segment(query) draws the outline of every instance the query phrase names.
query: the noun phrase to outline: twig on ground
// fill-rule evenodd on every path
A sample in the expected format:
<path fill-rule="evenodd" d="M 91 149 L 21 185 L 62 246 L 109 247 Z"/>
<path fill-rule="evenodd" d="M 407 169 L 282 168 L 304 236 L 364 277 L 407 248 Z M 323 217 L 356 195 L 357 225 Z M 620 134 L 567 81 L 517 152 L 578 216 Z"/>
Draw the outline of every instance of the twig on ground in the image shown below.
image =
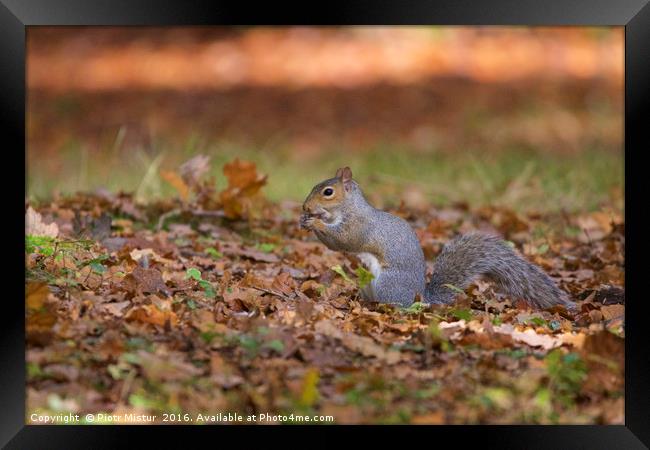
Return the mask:
<path fill-rule="evenodd" d="M 193 210 L 185 208 L 176 208 L 161 215 L 158 221 L 156 229 L 160 232 L 165 221 L 171 217 L 183 214 L 184 213 L 189 213 L 194 216 L 209 217 L 217 217 L 221 218 L 225 217 L 224 211 L 218 210 Z"/>
<path fill-rule="evenodd" d="M 293 301 L 294 299 L 286 295 L 269 289 L 252 286 L 249 286 L 252 288 L 259 291 L 278 296 L 284 299 L 289 301 Z"/>
<path fill-rule="evenodd" d="M 183 211 L 180 207 L 175 209 L 171 210 L 161 215 L 158 221 L 157 225 L 156 230 L 159 231 L 161 230 L 164 223 L 167 219 L 176 215 L 180 215 Z"/>

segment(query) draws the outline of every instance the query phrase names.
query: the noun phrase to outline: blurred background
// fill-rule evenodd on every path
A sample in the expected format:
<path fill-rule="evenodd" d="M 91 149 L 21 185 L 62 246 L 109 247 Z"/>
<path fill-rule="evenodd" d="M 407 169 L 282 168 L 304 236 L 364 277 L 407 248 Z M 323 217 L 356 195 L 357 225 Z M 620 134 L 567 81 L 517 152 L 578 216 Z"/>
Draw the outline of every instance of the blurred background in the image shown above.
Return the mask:
<path fill-rule="evenodd" d="M 172 169 L 199 152 L 210 155 L 218 187 L 226 184 L 220 168 L 235 156 L 252 161 L 270 178 L 264 190 L 270 199 L 302 201 L 315 183 L 334 174 L 336 168 L 349 164 L 372 200 L 381 208 L 403 202 L 413 207 L 464 202 L 474 205 L 492 204 L 527 211 L 588 211 L 606 207 L 623 208 L 623 114 L 624 28 L 428 27 L 189 27 L 175 28 L 123 27 L 28 27 L 27 196 L 32 201 L 103 187 L 113 191 L 132 191 L 141 202 L 175 194 L 174 189 L 161 178 L 160 171 Z"/>

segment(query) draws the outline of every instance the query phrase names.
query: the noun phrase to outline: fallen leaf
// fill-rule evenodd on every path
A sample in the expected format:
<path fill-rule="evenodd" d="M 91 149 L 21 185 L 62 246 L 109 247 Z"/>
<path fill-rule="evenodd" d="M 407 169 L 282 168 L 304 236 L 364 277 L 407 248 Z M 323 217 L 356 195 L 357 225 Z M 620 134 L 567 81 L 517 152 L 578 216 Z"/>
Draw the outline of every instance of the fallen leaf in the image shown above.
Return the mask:
<path fill-rule="evenodd" d="M 266 184 L 266 175 L 257 174 L 255 163 L 248 161 L 242 161 L 237 158 L 233 161 L 223 166 L 223 172 L 228 180 L 228 186 L 219 195 L 226 217 L 233 219 L 249 217 L 261 198 L 259 196 L 260 189 Z"/>
<path fill-rule="evenodd" d="M 165 327 L 168 322 L 171 326 L 176 326 L 178 323 L 178 316 L 172 311 L 162 311 L 154 305 L 143 305 L 135 307 L 128 312 L 125 317 L 128 320 L 134 321 L 133 320 Z"/>
<path fill-rule="evenodd" d="M 122 317 L 124 314 L 124 310 L 132 303 L 129 301 L 125 301 L 121 302 L 111 303 L 106 303 L 102 304 L 102 308 L 107 312 L 117 317 Z"/>
<path fill-rule="evenodd" d="M 98 241 L 102 241 L 110 237 L 111 231 L 112 220 L 110 216 L 103 211 L 99 217 L 95 218 L 90 215 L 81 216 L 76 210 L 73 222 L 73 231 L 75 235 L 80 238 L 92 239 Z"/>
<path fill-rule="evenodd" d="M 190 193 L 189 188 L 184 181 L 182 177 L 175 172 L 161 169 L 160 172 L 161 177 L 173 187 L 178 193 L 182 201 L 186 201 L 188 198 Z"/>
<path fill-rule="evenodd" d="M 601 331 L 586 337 L 581 354 L 588 366 L 587 377 L 582 386 L 582 393 L 591 393 L 597 395 L 605 392 L 618 391 L 622 394 L 625 384 L 624 374 L 625 368 L 625 340 L 607 331 Z"/>
<path fill-rule="evenodd" d="M 615 304 L 613 305 L 605 305 L 600 308 L 600 312 L 601 312 L 605 320 L 609 320 L 624 316 L 625 312 L 625 305 Z"/>
<path fill-rule="evenodd" d="M 262 262 L 271 263 L 279 262 L 280 258 L 273 253 L 266 253 L 258 250 L 235 248 L 231 247 L 225 248 L 225 246 L 222 250 L 224 254 L 235 255 L 240 256 Z"/>
<path fill-rule="evenodd" d="M 47 345 L 51 340 L 53 333 L 53 328 L 57 321 L 57 316 L 52 302 L 53 298 L 47 285 L 43 283 L 29 283 L 26 290 L 26 303 L 27 309 L 26 326 L 27 338 L 29 342 L 38 345 Z"/>
<path fill-rule="evenodd" d="M 513 340 L 524 343 L 533 347 L 542 347 L 543 349 L 548 350 L 562 345 L 562 340 L 552 335 L 540 334 L 536 333 L 535 330 L 528 328 L 523 331 L 519 331 L 509 324 L 503 324 L 493 328 L 496 333 L 501 333 L 510 335 Z"/>
<path fill-rule="evenodd" d="M 56 223 L 45 224 L 42 219 L 42 216 L 30 206 L 29 206 L 26 212 L 25 221 L 25 235 L 44 236 L 55 238 L 59 235 L 59 229 Z"/>
<path fill-rule="evenodd" d="M 210 157 L 202 154 L 198 154 L 181 165 L 179 169 L 180 175 L 185 184 L 188 186 L 194 186 L 198 185 L 200 178 L 208 171 L 210 167 L 209 163 Z"/>
<path fill-rule="evenodd" d="M 611 216 L 603 212 L 598 211 L 586 214 L 576 217 L 576 223 L 582 232 L 577 238 L 582 242 L 587 243 L 603 239 L 606 236 L 612 231 L 613 225 Z"/>
<path fill-rule="evenodd" d="M 124 284 L 129 284 L 131 279 L 135 281 L 135 290 L 141 293 L 151 293 L 155 294 L 160 292 L 170 296 L 171 292 L 163 280 L 160 271 L 154 268 L 150 268 L 146 269 L 136 265 L 131 274 L 129 274 L 125 277 Z"/>
<path fill-rule="evenodd" d="M 338 328 L 329 320 L 322 320 L 317 322 L 314 327 L 315 331 L 333 338 L 341 340 L 344 345 L 352 350 L 362 354 L 365 356 L 374 357 L 389 364 L 395 364 L 401 360 L 401 355 L 399 351 L 386 348 L 378 344 L 371 338 L 343 331 Z"/>
<path fill-rule="evenodd" d="M 234 365 L 227 362 L 222 356 L 217 353 L 212 353 L 210 360 L 211 378 L 219 385 L 227 389 L 229 389 L 242 384 L 244 380 L 239 371 Z"/>
<path fill-rule="evenodd" d="M 151 248 L 136 249 L 138 248 L 132 250 L 129 254 L 132 260 L 139 263 L 143 258 L 147 258 L 147 261 L 154 261 L 163 264 L 170 264 L 174 261 L 169 259 L 161 257 Z"/>
<path fill-rule="evenodd" d="M 175 352 L 161 356 L 143 351 L 138 352 L 139 365 L 141 366 L 146 378 L 158 382 L 178 381 L 189 380 L 203 373 L 203 371 L 190 363 L 184 361 L 183 354 L 179 352 Z"/>
<path fill-rule="evenodd" d="M 48 285 L 46 283 L 38 282 L 31 282 L 27 284 L 26 291 L 26 304 L 28 309 L 33 310 L 37 310 L 42 308 L 50 292 Z"/>
<path fill-rule="evenodd" d="M 282 293 L 286 295 L 292 294 L 298 288 L 295 281 L 287 272 L 283 272 L 276 276 L 271 284 L 271 288 L 276 291 Z"/>
<path fill-rule="evenodd" d="M 307 407 L 310 407 L 319 399 L 318 384 L 320 378 L 318 369 L 314 368 L 309 368 L 306 372 L 303 378 L 302 382 L 300 398 L 300 404 Z"/>

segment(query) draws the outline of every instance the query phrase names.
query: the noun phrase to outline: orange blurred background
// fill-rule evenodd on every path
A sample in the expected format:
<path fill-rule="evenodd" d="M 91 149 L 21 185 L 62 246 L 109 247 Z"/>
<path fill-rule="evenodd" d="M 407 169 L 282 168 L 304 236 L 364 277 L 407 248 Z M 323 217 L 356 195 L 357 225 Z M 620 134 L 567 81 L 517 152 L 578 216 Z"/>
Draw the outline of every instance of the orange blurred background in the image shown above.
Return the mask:
<path fill-rule="evenodd" d="M 146 163 L 132 175 L 132 154 L 141 151 L 148 162 L 162 151 L 166 155 L 160 164 L 172 166 L 196 152 L 211 153 L 224 160 L 238 153 L 253 160 L 269 172 L 280 166 L 311 176 L 355 154 L 361 165 L 380 150 L 403 153 L 398 165 L 389 160 L 367 170 L 383 172 L 395 167 L 397 177 L 419 179 L 412 166 L 424 160 L 436 167 L 446 164 L 440 155 L 451 154 L 462 163 L 461 154 L 474 154 L 481 164 L 501 164 L 481 159 L 486 155 L 525 155 L 533 159 L 550 155 L 568 158 L 610 158 L 604 165 L 619 164 L 622 172 L 615 180 L 604 180 L 591 190 L 619 188 L 622 178 L 624 36 L 622 27 L 594 28 L 562 27 L 195 27 L 168 28 L 134 27 L 29 27 L 27 45 L 28 121 L 28 190 L 38 196 L 108 185 L 111 189 L 136 189 Z M 113 181 L 105 171 L 124 172 L 124 180 Z M 596 168 L 591 178 L 607 177 L 603 168 Z M 278 183 L 277 197 L 292 195 Z M 558 165 L 582 164 L 584 160 L 565 160 Z M 441 170 L 438 180 L 456 166 Z M 522 169 L 513 167 L 511 177 Z"/>

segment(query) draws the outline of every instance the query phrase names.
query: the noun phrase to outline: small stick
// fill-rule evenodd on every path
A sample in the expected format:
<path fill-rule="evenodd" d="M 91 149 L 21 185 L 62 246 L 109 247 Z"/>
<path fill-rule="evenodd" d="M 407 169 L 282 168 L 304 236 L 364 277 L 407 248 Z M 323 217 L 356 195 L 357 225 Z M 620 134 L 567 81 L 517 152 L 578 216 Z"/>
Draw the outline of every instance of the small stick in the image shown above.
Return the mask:
<path fill-rule="evenodd" d="M 165 213 L 160 216 L 157 226 L 157 231 L 161 230 L 165 220 L 171 217 L 185 213 L 189 213 L 195 216 L 210 217 L 218 217 L 222 218 L 225 217 L 225 212 L 218 210 L 208 211 L 210 210 L 191 210 L 183 208 L 176 208 Z"/>
<path fill-rule="evenodd" d="M 278 296 L 284 299 L 289 301 L 294 300 L 284 294 L 268 289 L 252 286 L 251 286 L 253 289 L 270 294 Z"/>
<path fill-rule="evenodd" d="M 169 218 L 170 217 L 181 214 L 184 211 L 180 208 L 176 208 L 161 215 L 158 222 L 157 227 L 157 231 L 161 230 L 165 220 Z"/>

